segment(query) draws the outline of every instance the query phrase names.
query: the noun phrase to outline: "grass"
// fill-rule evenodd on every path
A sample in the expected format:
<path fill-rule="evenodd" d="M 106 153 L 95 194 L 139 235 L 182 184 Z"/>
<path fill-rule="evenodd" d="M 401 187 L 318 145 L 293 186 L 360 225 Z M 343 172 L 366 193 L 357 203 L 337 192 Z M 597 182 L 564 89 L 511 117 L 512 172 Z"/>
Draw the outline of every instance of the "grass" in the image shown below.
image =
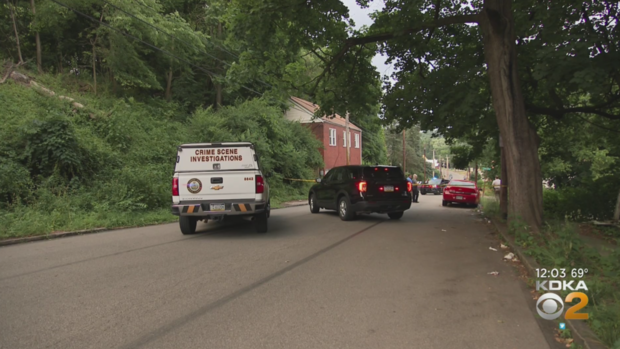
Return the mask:
<path fill-rule="evenodd" d="M 72 231 L 95 228 L 101 228 L 136 227 L 164 223 L 174 222 L 177 218 L 170 213 L 170 209 L 161 209 L 144 212 L 116 212 L 112 211 L 104 212 L 91 212 L 75 213 L 67 215 L 59 212 L 44 213 L 38 212 L 32 208 L 24 208 L 18 212 L 8 212 L 0 214 L 0 239 L 4 239 L 42 235 L 47 235 L 54 232 L 63 231 Z"/>
<path fill-rule="evenodd" d="M 72 231 L 95 228 L 101 228 L 136 227 L 157 224 L 175 222 L 178 218 L 171 214 L 169 207 L 145 210 L 117 210 L 113 208 L 97 207 L 84 211 L 74 198 L 58 197 L 53 202 L 52 209 L 44 209 L 40 205 L 20 206 L 7 210 L 0 211 L 0 239 L 6 239 L 49 234 L 60 231 Z M 271 200 L 272 208 L 282 208 L 284 202 L 306 199 L 308 190 L 304 187 L 289 188 L 285 186 L 273 188 Z"/>
<path fill-rule="evenodd" d="M 614 349 L 620 349 L 620 248 L 616 248 L 608 254 L 603 255 L 596 248 L 585 243 L 580 234 L 578 224 L 568 221 L 550 220 L 546 222 L 542 233 L 538 235 L 533 235 L 528 232 L 524 224 L 518 220 L 512 220 L 509 225 L 509 233 L 515 237 L 515 243 L 524 250 L 525 254 L 535 259 L 540 266 L 547 269 L 560 268 L 565 268 L 568 274 L 573 268 L 587 268 L 589 273 L 583 278 L 588 288 L 586 292 L 589 298 L 589 304 L 580 312 L 589 313 L 588 324 L 603 343 Z M 495 220 L 500 219 L 499 204 L 492 198 L 483 199 L 484 215 Z M 616 235 L 605 230 L 602 234 L 608 237 Z M 620 238 L 615 238 L 616 245 L 620 244 Z"/>

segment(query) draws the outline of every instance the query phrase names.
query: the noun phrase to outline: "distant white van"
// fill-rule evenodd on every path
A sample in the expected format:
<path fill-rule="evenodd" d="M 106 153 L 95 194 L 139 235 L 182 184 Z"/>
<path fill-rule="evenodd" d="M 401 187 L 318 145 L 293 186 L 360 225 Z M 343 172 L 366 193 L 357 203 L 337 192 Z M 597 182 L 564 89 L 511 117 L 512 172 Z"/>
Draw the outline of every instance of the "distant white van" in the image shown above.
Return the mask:
<path fill-rule="evenodd" d="M 176 163 L 172 184 L 172 214 L 179 216 L 179 222 L 181 233 L 186 235 L 195 233 L 198 220 L 220 220 L 229 215 L 242 216 L 251 216 L 257 232 L 263 233 L 268 230 L 267 220 L 270 214 L 270 203 L 269 186 L 259 166 L 259 160 L 253 144 L 248 142 L 231 142 L 229 143 L 207 143 L 185 144 L 178 147 Z"/>

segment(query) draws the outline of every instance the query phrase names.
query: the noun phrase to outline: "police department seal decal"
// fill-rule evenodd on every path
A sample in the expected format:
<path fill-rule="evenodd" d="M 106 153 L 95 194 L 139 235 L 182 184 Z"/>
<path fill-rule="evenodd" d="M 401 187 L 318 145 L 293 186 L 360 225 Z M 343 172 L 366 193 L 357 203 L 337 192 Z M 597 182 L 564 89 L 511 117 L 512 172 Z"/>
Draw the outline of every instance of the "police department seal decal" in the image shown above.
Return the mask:
<path fill-rule="evenodd" d="M 194 179 L 190 179 L 187 184 L 187 188 L 190 193 L 195 194 L 200 192 L 202 188 L 202 184 L 200 180 L 196 178 L 192 178 Z"/>

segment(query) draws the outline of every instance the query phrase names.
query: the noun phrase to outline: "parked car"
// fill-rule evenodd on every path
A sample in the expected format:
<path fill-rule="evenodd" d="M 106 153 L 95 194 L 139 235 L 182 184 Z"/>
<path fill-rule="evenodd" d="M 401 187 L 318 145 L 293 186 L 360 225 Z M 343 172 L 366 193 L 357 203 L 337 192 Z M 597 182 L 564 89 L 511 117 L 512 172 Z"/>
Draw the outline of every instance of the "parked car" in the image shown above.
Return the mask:
<path fill-rule="evenodd" d="M 477 207 L 480 202 L 481 191 L 478 188 L 475 182 L 462 180 L 451 180 L 444 189 L 442 205 L 446 206 L 451 203 L 458 203 L 465 204 L 469 206 Z"/>
<path fill-rule="evenodd" d="M 357 213 L 387 213 L 391 219 L 400 219 L 405 211 L 411 207 L 412 195 L 412 184 L 407 181 L 400 167 L 388 166 L 344 166 L 331 169 L 323 179 L 317 179 L 317 184 L 311 187 L 308 197 L 311 213 L 318 213 L 320 209 L 337 210 L 341 219 L 346 221 L 354 219 Z"/>
<path fill-rule="evenodd" d="M 182 234 L 186 235 L 195 233 L 198 220 L 206 221 L 211 220 L 217 221 L 223 220 L 225 216 L 245 216 L 253 221 L 257 232 L 264 233 L 269 229 L 267 220 L 270 215 L 270 193 L 269 186 L 259 164 L 258 157 L 253 144 L 248 142 L 231 142 L 229 143 L 214 143 L 184 144 L 178 147 L 177 158 L 172 183 L 172 214 L 179 216 L 179 223 Z"/>
<path fill-rule="evenodd" d="M 450 181 L 446 179 L 444 179 L 434 178 L 428 181 L 427 182 L 427 183 L 420 186 L 420 192 L 422 195 L 426 195 L 427 193 L 431 193 L 437 195 L 441 194 L 443 191 L 444 186 Z"/>

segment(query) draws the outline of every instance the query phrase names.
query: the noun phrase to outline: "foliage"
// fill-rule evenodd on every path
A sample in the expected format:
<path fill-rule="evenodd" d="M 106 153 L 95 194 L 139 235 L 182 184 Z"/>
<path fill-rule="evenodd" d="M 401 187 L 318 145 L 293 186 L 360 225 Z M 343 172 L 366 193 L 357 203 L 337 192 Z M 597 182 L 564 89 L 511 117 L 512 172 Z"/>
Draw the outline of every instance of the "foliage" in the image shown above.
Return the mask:
<path fill-rule="evenodd" d="M 587 268 L 588 272 L 585 277 L 586 284 L 588 288 L 589 305 L 583 311 L 590 314 L 589 325 L 603 342 L 611 347 L 620 343 L 620 294 L 620 250 L 620 239 L 616 238 L 610 253 L 602 254 L 600 249 L 590 245 L 579 235 L 579 228 L 576 224 L 563 220 L 547 219 L 546 228 L 538 235 L 534 236 L 528 233 L 524 222 L 517 220 L 510 221 L 509 233 L 514 236 L 516 244 L 523 248 L 526 255 L 533 257 L 540 266 L 549 270 L 555 268 L 565 268 L 569 271 L 573 268 Z M 493 199 L 483 198 L 484 215 L 493 219 L 499 219 L 500 212 L 498 203 Z"/>
<path fill-rule="evenodd" d="M 255 100 L 214 111 L 210 108 L 188 115 L 177 105 L 156 100 L 143 103 L 131 98 L 121 99 L 87 95 L 78 97 L 85 110 L 73 108 L 68 101 L 41 95 L 32 90 L 9 81 L 0 86 L 0 102 L 4 107 L 0 120 L 3 126 L 0 130 L 0 238 L 50 232 L 55 230 L 163 222 L 172 220 L 169 212 L 171 176 L 173 172 L 177 145 L 188 142 L 224 140 L 244 140 L 256 142 L 263 168 L 275 176 L 269 179 L 275 202 L 287 197 L 303 197 L 308 194 L 305 185 L 285 185 L 282 177 L 308 178 L 313 169 L 321 166 L 320 144 L 309 131 L 299 124 L 284 121 L 281 110 L 262 100 Z M 62 89 L 64 77 L 46 75 L 41 77 L 46 85 L 63 95 L 78 95 L 75 91 Z"/>
<path fill-rule="evenodd" d="M 266 173 L 275 172 L 283 178 L 312 178 L 313 170 L 324 166 L 318 149 L 323 145 L 301 124 L 288 121 L 283 118 L 280 110 L 267 104 L 264 100 L 256 99 L 238 105 L 234 107 L 225 107 L 217 111 L 207 109 L 196 112 L 190 123 L 191 137 L 197 142 L 249 141 L 255 144 L 262 168 Z"/>
<path fill-rule="evenodd" d="M 583 183 L 577 187 L 569 187 L 555 190 L 551 189 L 544 190 L 543 204 L 546 218 L 553 219 L 568 219 L 574 221 L 608 220 L 612 218 L 617 199 L 618 191 L 620 191 L 620 182 L 617 177 L 610 178 L 602 177 L 596 180 L 591 179 Z"/>

